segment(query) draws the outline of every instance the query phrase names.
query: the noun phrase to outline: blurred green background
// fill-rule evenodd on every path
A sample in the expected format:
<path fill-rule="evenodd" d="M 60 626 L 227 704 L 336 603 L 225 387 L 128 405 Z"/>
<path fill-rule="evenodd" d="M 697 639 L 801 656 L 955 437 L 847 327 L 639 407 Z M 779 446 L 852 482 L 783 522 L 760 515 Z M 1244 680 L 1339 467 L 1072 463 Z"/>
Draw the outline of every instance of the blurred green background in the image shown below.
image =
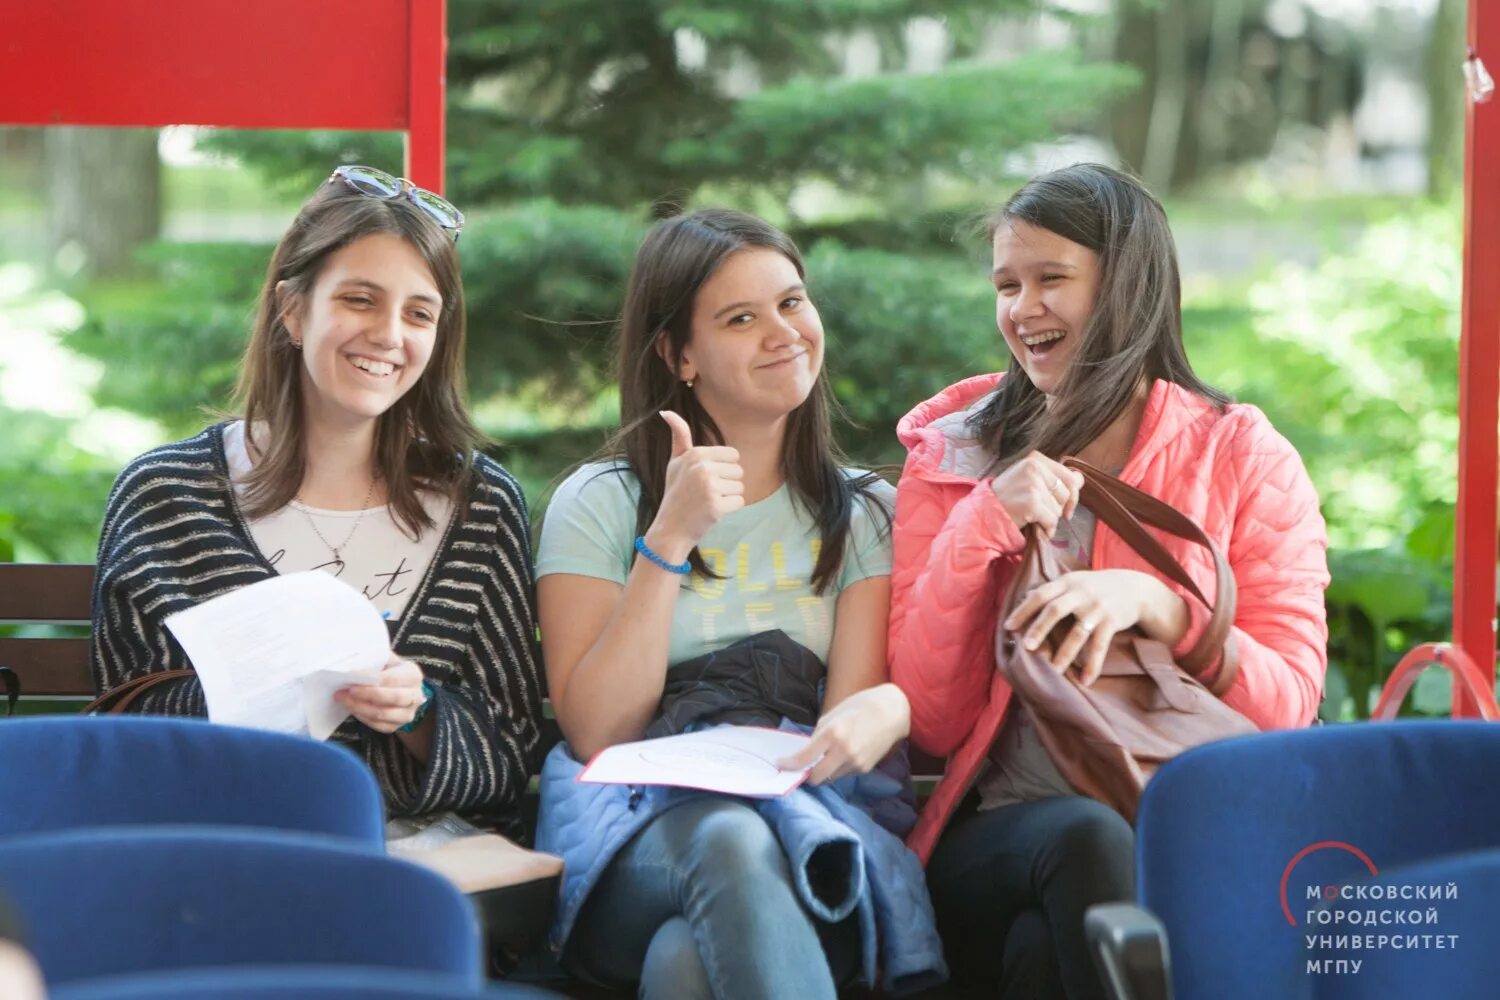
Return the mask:
<path fill-rule="evenodd" d="M 460 245 L 469 305 L 471 397 L 481 423 L 538 508 L 558 474 L 599 446 L 616 413 L 610 374 L 612 322 L 635 245 L 653 218 L 709 203 L 755 210 L 791 231 L 808 255 L 811 289 L 829 332 L 828 368 L 850 422 L 840 433 L 860 462 L 900 461 L 892 427 L 909 407 L 958 377 L 1003 365 L 977 219 L 1032 173 L 1088 158 L 1133 168 L 1166 200 L 1183 260 L 1188 353 L 1207 380 L 1264 410 L 1303 455 L 1321 494 L 1333 544 L 1327 719 L 1363 717 L 1396 658 L 1415 643 L 1449 636 L 1460 282 L 1463 3 L 1449 0 L 562 0 L 449 0 L 449 194 L 470 217 Z M 144 448 L 193 432 L 225 405 L 271 246 L 301 202 L 336 163 L 362 162 L 400 171 L 400 136 L 390 134 L 0 128 L 0 561 L 91 561 L 111 477 Z M 1407 710 L 1446 712 L 1446 677 L 1424 674 Z"/>

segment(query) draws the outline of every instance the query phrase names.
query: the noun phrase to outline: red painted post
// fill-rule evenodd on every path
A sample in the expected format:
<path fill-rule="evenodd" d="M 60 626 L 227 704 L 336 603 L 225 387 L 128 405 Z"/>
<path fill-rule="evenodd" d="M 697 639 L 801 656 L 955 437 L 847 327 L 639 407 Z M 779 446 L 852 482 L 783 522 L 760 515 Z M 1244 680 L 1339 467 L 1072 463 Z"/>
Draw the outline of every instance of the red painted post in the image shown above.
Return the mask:
<path fill-rule="evenodd" d="M 444 180 L 446 0 L 257 0 L 253 3 L 205 2 L 201 0 L 47 0 L 37 3 L 0 3 L 0 124 L 122 126 L 204 125 L 235 128 L 314 128 L 407 130 L 406 175 L 421 186 L 441 192 Z"/>
<path fill-rule="evenodd" d="M 207 2 L 199 0 L 47 0 L 40 2 L 0 2 L 0 123 L 29 125 L 160 126 L 186 124 L 241 128 L 325 128 L 394 130 L 409 128 L 410 9 L 438 5 L 422 0 L 257 0 L 253 3 Z"/>
<path fill-rule="evenodd" d="M 447 45 L 445 0 L 408 0 L 410 23 L 409 31 L 408 128 L 406 139 L 406 176 L 417 185 L 438 193 L 444 191 L 445 155 L 446 52 Z"/>
<path fill-rule="evenodd" d="M 1493 687 L 1496 661 L 1497 474 L 1500 451 L 1496 428 L 1500 425 L 1500 98 L 1481 104 L 1470 101 L 1466 120 L 1464 266 L 1459 401 L 1460 427 L 1454 599 L 1454 642 Z M 1470 0 L 1468 29 L 1470 49 L 1488 64 L 1491 74 L 1500 71 L 1500 11 L 1490 0 Z M 1474 702 L 1455 684 L 1452 716 L 1471 717 L 1477 713 Z"/>

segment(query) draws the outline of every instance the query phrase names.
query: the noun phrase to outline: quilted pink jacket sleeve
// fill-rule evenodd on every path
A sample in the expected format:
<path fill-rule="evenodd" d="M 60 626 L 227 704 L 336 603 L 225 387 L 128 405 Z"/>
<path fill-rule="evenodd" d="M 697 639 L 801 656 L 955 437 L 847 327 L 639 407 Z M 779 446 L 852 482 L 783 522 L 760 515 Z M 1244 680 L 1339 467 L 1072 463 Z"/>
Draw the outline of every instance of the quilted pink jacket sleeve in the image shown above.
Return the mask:
<path fill-rule="evenodd" d="M 1313 721 L 1322 698 L 1326 663 L 1327 632 L 1324 590 L 1328 583 L 1326 532 L 1315 489 L 1296 450 L 1258 415 L 1253 432 L 1238 437 L 1234 463 L 1242 479 L 1226 552 L 1236 578 L 1238 601 L 1232 636 L 1240 655 L 1240 672 L 1223 700 L 1264 729 L 1306 726 Z M 1207 612 L 1196 600 L 1188 599 L 1192 624 L 1176 651 L 1180 654 L 1190 648 L 1207 623 Z"/>
<path fill-rule="evenodd" d="M 964 483 L 934 482 L 913 473 L 910 463 L 898 486 L 889 657 L 892 679 L 908 696 L 911 708 L 911 740 L 926 753 L 949 756 L 967 736 L 987 704 L 991 680 L 1000 570 L 1005 556 L 1018 557 L 1024 540 L 993 494 L 987 478 L 966 489 Z"/>

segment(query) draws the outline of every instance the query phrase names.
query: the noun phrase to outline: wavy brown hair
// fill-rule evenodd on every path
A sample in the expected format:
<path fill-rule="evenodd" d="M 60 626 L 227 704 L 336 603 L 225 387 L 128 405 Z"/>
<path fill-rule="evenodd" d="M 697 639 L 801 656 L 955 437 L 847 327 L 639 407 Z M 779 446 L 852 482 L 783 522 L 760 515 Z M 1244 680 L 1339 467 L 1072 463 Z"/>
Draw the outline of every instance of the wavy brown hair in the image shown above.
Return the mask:
<path fill-rule="evenodd" d="M 304 475 L 306 452 L 303 363 L 283 320 L 286 309 L 303 307 L 331 255 L 362 237 L 378 233 L 398 236 L 412 246 L 428 265 L 442 299 L 432 355 L 418 382 L 376 421 L 374 455 L 376 474 L 383 478 L 393 518 L 412 537 L 433 526 L 419 499 L 419 489 L 450 495 L 460 511 L 471 478 L 475 451 L 485 442 L 468 415 L 464 396 L 465 310 L 459 264 L 454 239 L 405 198 L 385 200 L 366 196 L 331 180 L 305 204 L 274 251 L 261 293 L 235 396 L 250 444 L 252 429 L 264 425 L 264 438 L 257 434 L 252 444 L 258 457 L 245 481 L 244 512 L 252 519 L 283 508 L 296 497 Z M 286 282 L 284 301 L 276 293 L 280 282 Z"/>
<path fill-rule="evenodd" d="M 1161 379 L 1178 384 L 1222 408 L 1231 398 L 1196 377 L 1186 356 L 1182 338 L 1180 275 L 1174 242 L 1163 206 L 1138 180 L 1108 166 L 1079 164 L 1038 176 L 1022 187 L 987 221 L 991 241 L 1001 227 L 1023 221 L 1095 251 L 1099 258 L 1099 287 L 1075 357 L 1059 383 L 1050 408 L 1014 357 L 994 399 L 970 421 L 985 446 L 1003 468 L 1035 449 L 1054 459 L 1076 454 L 1101 435 L 1129 406 L 1143 380 Z"/>
<path fill-rule="evenodd" d="M 666 337 L 665 356 L 678 359 L 691 338 L 693 306 L 699 289 L 732 254 L 751 248 L 771 249 L 789 259 L 804 282 L 807 274 L 801 254 L 789 236 L 755 216 L 727 209 L 707 209 L 659 221 L 646 235 L 636 255 L 619 324 L 618 371 L 622 425 L 602 453 L 625 464 L 639 481 L 641 494 L 636 521 L 636 535 L 643 535 L 654 519 L 663 498 L 666 470 L 672 451 L 671 431 L 657 413 L 670 409 L 681 415 L 691 428 L 695 442 L 722 445 L 725 439 L 714 421 L 658 351 L 658 338 Z M 843 472 L 844 459 L 833 441 L 832 421 L 836 406 L 828 385 L 826 363 L 807 399 L 788 416 L 781 470 L 795 500 L 815 519 L 822 542 L 810 582 L 821 595 L 841 571 L 854 502 L 859 498 L 889 526 L 888 513 L 871 490 L 878 477 L 869 474 L 852 478 Z M 695 573 L 713 576 L 695 547 L 689 558 Z"/>

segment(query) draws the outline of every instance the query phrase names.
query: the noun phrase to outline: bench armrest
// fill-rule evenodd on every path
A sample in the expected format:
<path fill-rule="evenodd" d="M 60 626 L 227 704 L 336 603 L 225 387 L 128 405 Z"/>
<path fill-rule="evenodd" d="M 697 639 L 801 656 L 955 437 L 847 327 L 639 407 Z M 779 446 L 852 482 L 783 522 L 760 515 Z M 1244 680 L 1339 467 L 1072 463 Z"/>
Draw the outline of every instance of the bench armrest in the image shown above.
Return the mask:
<path fill-rule="evenodd" d="M 1147 910 L 1130 903 L 1095 904 L 1085 913 L 1085 935 L 1101 977 L 1112 1000 L 1171 1000 L 1170 961 L 1166 934 L 1163 924 Z"/>

